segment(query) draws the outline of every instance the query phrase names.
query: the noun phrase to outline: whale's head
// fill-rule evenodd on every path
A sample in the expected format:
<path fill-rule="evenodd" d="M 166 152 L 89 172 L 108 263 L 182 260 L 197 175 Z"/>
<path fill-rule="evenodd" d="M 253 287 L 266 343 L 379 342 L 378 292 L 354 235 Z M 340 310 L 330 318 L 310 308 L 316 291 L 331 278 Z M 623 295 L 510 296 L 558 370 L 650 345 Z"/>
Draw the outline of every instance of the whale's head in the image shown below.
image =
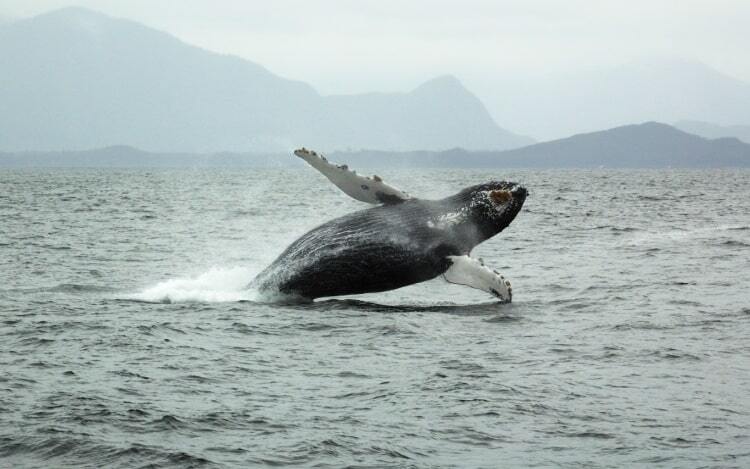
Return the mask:
<path fill-rule="evenodd" d="M 477 244 L 497 234 L 509 226 L 521 209 L 527 196 L 527 190 L 517 183 L 505 181 L 492 181 L 487 183 L 469 187 L 447 199 L 451 202 L 465 214 L 468 225 L 475 234 Z"/>

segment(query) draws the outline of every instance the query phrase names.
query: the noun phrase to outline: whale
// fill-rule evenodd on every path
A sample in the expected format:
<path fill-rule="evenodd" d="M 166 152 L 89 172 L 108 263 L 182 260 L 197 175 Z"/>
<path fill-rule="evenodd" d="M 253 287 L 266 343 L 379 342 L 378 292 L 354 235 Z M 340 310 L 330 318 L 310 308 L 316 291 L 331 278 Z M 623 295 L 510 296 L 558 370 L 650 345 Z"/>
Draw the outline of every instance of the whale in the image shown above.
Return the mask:
<path fill-rule="evenodd" d="M 372 206 L 328 221 L 302 235 L 284 250 L 273 262 L 253 279 L 249 287 L 271 295 L 310 301 L 317 298 L 380 292 L 395 289 L 440 277 L 449 282 L 485 291 L 504 303 L 512 302 L 512 286 L 508 279 L 470 254 L 473 248 L 505 230 L 519 213 L 527 196 L 527 190 L 518 183 L 501 180 L 492 180 L 465 188 L 457 193 L 438 200 L 417 198 L 387 183 L 377 175 L 371 177 L 358 174 L 346 165 L 336 165 L 317 152 L 302 148 L 293 153 L 324 175 L 347 195 Z"/>

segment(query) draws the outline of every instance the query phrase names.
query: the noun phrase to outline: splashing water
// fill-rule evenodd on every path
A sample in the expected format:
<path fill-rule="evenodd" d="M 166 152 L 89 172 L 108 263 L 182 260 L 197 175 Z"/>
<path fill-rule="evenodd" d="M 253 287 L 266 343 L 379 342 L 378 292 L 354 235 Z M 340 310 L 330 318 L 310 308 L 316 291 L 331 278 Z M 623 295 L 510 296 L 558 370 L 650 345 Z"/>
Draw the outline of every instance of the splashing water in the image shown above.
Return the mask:
<path fill-rule="evenodd" d="M 252 269 L 244 267 L 237 267 L 227 268 L 213 267 L 206 272 L 195 277 L 179 278 L 162 281 L 130 297 L 139 301 L 168 303 L 179 302 L 222 302 L 257 301 L 260 296 L 258 292 L 247 288 L 248 284 L 253 278 L 256 272 Z"/>

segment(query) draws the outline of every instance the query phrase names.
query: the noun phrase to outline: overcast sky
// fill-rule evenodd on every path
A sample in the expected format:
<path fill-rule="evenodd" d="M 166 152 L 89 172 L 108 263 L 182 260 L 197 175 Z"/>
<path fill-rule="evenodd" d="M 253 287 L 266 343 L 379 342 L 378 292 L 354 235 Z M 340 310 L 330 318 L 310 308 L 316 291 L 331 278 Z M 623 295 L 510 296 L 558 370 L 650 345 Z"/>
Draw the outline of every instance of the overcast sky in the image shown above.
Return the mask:
<path fill-rule="evenodd" d="M 435 74 L 450 73 L 469 83 L 509 74 L 533 74 L 612 65 L 645 57 L 669 56 L 699 60 L 725 73 L 750 81 L 750 0 L 690 0 L 668 1 L 650 0 L 608 1 L 579 0 L 541 1 L 443 1 L 439 0 L 315 1 L 294 0 L 258 1 L 236 0 L 78 0 L 74 3 L 113 15 L 129 18 L 171 33 L 192 44 L 217 51 L 232 53 L 260 63 L 279 75 L 308 81 L 324 93 L 407 90 Z M 0 16 L 16 18 L 29 16 L 72 4 L 64 0 L 3 0 L 0 4 Z"/>
<path fill-rule="evenodd" d="M 300 0 L 251 1 L 243 0 L 77 0 L 75 4 L 116 16 L 128 18 L 168 32 L 189 43 L 216 51 L 235 54 L 261 64 L 276 74 L 308 82 L 324 94 L 376 91 L 406 91 L 439 74 L 453 74 L 493 107 L 492 87 L 508 78 L 549 76 L 616 65 L 644 58 L 675 58 L 698 60 L 730 76 L 750 82 L 750 0 L 641 0 L 615 1 L 574 0 L 506 1 L 476 0 L 453 1 L 435 0 L 320 1 Z M 1 0 L 0 17 L 17 18 L 30 16 L 72 4 L 64 0 Z"/>

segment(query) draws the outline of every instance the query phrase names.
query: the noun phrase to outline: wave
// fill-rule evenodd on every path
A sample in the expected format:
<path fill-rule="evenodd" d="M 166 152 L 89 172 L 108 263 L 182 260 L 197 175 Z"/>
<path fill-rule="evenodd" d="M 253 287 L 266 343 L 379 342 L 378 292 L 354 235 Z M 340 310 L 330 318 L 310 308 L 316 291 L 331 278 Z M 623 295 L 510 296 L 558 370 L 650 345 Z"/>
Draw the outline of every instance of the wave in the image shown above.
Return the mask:
<path fill-rule="evenodd" d="M 155 446 L 126 443 L 122 446 L 95 439 L 86 433 L 78 435 L 52 427 L 41 429 L 49 435 L 27 437 L 9 436 L 0 437 L 0 458 L 10 463 L 8 467 L 149 467 L 215 467 L 215 463 L 197 454 L 190 454 L 177 449 L 171 450 Z M 173 429 L 167 424 L 167 431 Z"/>
<path fill-rule="evenodd" d="M 62 283 L 50 288 L 42 290 L 44 291 L 53 292 L 73 293 L 94 292 L 106 292 L 114 290 L 112 287 L 97 285 L 78 284 L 68 283 Z"/>
<path fill-rule="evenodd" d="M 639 245 L 655 243 L 667 243 L 697 239 L 701 239 L 714 237 L 715 233 L 729 231 L 744 231 L 749 228 L 745 225 L 720 225 L 684 230 L 671 230 L 643 233 L 635 233 L 632 237 L 627 240 L 627 243 L 633 245 Z"/>

